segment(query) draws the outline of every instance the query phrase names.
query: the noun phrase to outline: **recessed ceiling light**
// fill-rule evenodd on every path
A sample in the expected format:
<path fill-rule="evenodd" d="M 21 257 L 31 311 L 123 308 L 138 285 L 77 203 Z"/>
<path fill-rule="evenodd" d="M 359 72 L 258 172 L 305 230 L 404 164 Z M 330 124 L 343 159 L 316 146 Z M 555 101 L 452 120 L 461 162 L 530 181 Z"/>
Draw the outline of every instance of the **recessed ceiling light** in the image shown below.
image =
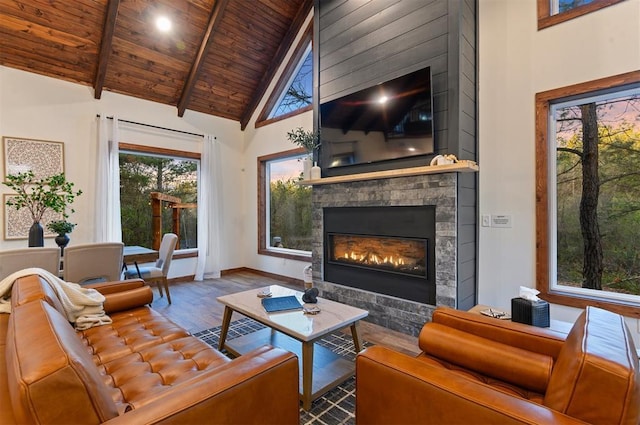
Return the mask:
<path fill-rule="evenodd" d="M 161 16 L 156 19 L 156 25 L 157 29 L 163 32 L 167 32 L 171 30 L 172 25 L 171 21 L 165 16 Z"/>

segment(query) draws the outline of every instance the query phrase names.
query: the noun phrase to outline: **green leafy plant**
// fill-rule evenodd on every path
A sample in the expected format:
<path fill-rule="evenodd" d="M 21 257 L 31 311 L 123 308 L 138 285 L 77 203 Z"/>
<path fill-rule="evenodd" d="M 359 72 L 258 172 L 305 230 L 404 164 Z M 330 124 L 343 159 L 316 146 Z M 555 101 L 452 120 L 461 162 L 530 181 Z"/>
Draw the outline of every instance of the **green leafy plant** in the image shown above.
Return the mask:
<path fill-rule="evenodd" d="M 76 224 L 69 222 L 65 220 L 56 220 L 47 224 L 47 228 L 53 232 L 57 233 L 58 235 L 67 234 L 72 232 Z"/>
<path fill-rule="evenodd" d="M 27 172 L 7 175 L 6 181 L 2 183 L 15 191 L 16 195 L 9 198 L 6 202 L 7 206 L 13 207 L 17 210 L 24 208 L 28 209 L 34 222 L 40 222 L 44 214 L 47 210 L 52 210 L 58 213 L 62 213 L 64 219 L 68 218 L 67 206 L 73 203 L 76 197 L 82 194 L 82 190 L 73 191 L 74 184 L 66 180 L 64 173 L 58 174 L 43 178 L 36 178 L 32 171 Z M 71 213 L 76 212 L 72 208 Z"/>
<path fill-rule="evenodd" d="M 309 130 L 305 130 L 299 127 L 287 133 L 288 140 L 293 143 L 307 150 L 308 153 L 312 153 L 314 149 L 318 148 L 320 146 L 319 139 L 319 133 Z"/>

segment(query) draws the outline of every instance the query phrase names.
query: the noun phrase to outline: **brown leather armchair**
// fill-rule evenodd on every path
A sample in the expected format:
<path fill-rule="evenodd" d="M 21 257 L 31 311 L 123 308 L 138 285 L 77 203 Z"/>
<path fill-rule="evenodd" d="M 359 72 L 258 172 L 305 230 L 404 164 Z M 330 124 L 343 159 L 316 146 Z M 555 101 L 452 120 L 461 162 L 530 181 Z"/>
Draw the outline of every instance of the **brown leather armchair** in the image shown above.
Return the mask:
<path fill-rule="evenodd" d="M 541 328 L 499 320 L 448 308 L 438 308 L 434 313 L 432 321 L 424 326 L 419 337 L 419 343 L 422 353 L 415 358 L 378 346 L 371 347 L 359 354 L 356 361 L 356 423 L 361 424 L 406 424 L 413 423 L 430 424 L 540 424 L 544 423 L 565 424 L 583 423 L 604 424 L 638 424 L 640 420 L 640 379 L 638 375 L 638 359 L 632 338 L 622 316 L 589 306 L 577 320 L 568 335 Z"/>

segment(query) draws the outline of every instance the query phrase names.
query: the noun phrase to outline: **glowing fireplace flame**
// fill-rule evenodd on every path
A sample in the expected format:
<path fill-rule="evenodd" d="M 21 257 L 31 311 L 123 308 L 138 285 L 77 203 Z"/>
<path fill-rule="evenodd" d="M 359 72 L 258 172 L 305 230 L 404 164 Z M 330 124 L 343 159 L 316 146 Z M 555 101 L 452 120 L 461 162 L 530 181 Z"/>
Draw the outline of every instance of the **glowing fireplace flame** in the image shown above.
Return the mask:
<path fill-rule="evenodd" d="M 375 254 L 358 254 L 352 251 L 349 253 L 344 253 L 344 259 L 359 262 L 364 264 L 385 265 L 393 265 L 397 267 L 400 266 L 405 265 L 405 261 L 402 257 L 395 258 L 392 256 L 380 258 Z"/>

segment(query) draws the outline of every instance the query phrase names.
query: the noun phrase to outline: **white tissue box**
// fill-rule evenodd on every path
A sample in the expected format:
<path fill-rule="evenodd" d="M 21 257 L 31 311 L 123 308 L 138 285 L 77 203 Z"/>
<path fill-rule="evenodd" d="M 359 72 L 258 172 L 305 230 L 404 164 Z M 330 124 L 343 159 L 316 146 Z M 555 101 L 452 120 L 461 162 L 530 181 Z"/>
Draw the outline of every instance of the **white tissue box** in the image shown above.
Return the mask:
<path fill-rule="evenodd" d="M 511 299 L 512 321 L 540 327 L 550 327 L 550 319 L 549 306 L 548 302 L 541 300 L 537 301 L 533 301 L 518 297 Z"/>

